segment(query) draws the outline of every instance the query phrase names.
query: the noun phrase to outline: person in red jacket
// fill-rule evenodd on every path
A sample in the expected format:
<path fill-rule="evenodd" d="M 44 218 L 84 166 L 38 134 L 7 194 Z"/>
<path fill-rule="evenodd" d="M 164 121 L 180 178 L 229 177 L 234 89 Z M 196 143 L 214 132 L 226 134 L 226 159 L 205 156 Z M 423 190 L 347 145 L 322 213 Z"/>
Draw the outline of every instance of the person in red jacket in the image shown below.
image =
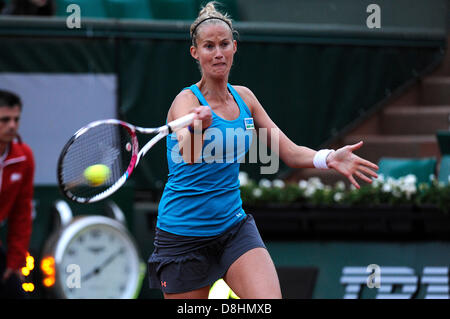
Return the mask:
<path fill-rule="evenodd" d="M 18 133 L 18 128 L 22 107 L 21 98 L 11 92 L 0 90 L 0 224 L 8 227 L 6 245 L 0 242 L 0 298 L 19 298 L 24 296 L 21 284 L 23 277 L 20 270 L 25 264 L 32 228 L 32 205 L 34 170 L 34 160 L 32 151 L 29 146 L 22 142 Z"/>

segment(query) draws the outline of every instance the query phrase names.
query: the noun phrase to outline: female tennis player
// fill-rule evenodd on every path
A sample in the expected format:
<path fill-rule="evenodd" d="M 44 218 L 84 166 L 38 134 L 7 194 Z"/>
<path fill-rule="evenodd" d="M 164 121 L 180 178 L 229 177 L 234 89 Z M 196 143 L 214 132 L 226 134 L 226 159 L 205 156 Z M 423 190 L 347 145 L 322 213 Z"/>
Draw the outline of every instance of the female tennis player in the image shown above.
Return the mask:
<path fill-rule="evenodd" d="M 294 168 L 313 167 L 334 169 L 348 178 L 355 187 L 359 188 L 355 176 L 371 184 L 369 176 L 376 177 L 377 165 L 356 156 L 353 152 L 362 146 L 362 142 L 335 150 L 314 150 L 294 144 L 273 122 L 250 89 L 228 83 L 229 74 L 237 48 L 232 23 L 228 16 L 217 11 L 214 2 L 210 2 L 200 12 L 190 29 L 192 41 L 190 53 L 200 66 L 201 80 L 179 92 L 168 112 L 167 121 L 171 121 L 192 112 L 196 113 L 194 124 L 168 136 L 166 141 L 169 175 L 159 206 L 153 254 L 149 257 L 149 269 L 150 287 L 162 289 L 165 298 L 207 298 L 212 284 L 221 277 L 240 298 L 267 298 L 274 299 L 282 297 L 275 266 L 260 236 L 252 216 L 243 212 L 239 186 L 239 160 L 248 149 L 251 142 L 251 118 L 256 130 L 267 129 L 267 141 L 276 133 L 280 158 L 289 166 Z M 216 146 L 228 143 L 227 130 L 243 142 L 233 146 Z"/>

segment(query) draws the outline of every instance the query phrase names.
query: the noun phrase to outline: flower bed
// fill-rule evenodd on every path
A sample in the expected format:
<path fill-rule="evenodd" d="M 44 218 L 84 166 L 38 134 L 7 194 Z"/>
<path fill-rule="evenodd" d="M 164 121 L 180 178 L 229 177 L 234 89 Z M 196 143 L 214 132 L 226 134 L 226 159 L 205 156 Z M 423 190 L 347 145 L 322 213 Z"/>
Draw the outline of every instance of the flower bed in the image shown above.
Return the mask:
<path fill-rule="evenodd" d="M 430 183 L 417 184 L 415 176 L 409 175 L 399 179 L 385 178 L 381 175 L 371 184 L 365 185 L 358 189 L 352 186 L 348 189 L 342 181 L 333 186 L 324 185 L 319 178 L 312 178 L 295 183 L 285 183 L 280 180 L 272 180 L 262 179 L 258 182 L 250 180 L 246 173 L 240 173 L 240 188 L 245 212 L 253 214 L 264 238 L 279 239 L 285 237 L 305 238 L 321 238 L 394 239 L 407 240 L 450 239 L 450 186 L 437 182 L 433 175 L 430 179 Z"/>
<path fill-rule="evenodd" d="M 415 175 L 408 175 L 399 179 L 387 178 L 380 174 L 378 178 L 373 180 L 373 184 L 367 184 L 358 189 L 352 185 L 348 189 L 343 181 L 339 181 L 334 186 L 324 185 L 319 178 L 315 177 L 295 183 L 285 183 L 281 180 L 274 180 L 262 179 L 258 182 L 252 181 L 244 171 L 239 174 L 241 195 L 244 204 L 255 206 L 288 204 L 292 206 L 307 205 L 319 207 L 347 208 L 354 207 L 361 207 L 377 209 L 381 208 L 395 210 L 406 207 L 418 211 L 437 210 L 448 215 L 450 208 L 450 183 L 445 184 L 436 180 L 435 176 L 430 176 L 430 182 L 418 184 Z"/>

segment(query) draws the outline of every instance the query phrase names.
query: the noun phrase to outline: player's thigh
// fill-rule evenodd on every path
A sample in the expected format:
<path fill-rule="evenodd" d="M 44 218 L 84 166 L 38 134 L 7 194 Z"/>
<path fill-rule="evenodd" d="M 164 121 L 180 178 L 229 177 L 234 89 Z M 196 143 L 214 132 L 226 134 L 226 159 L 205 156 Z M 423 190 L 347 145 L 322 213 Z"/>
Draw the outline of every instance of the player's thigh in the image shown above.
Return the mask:
<path fill-rule="evenodd" d="M 276 272 L 275 266 L 268 252 L 265 248 L 255 248 L 248 251 L 237 259 L 229 268 L 224 278 L 225 281 L 230 287 L 240 298 L 247 299 L 277 299 L 282 297 L 278 276 Z"/>
<path fill-rule="evenodd" d="M 202 288 L 187 292 L 179 293 L 164 293 L 164 298 L 167 299 L 207 299 L 209 295 L 210 287 L 211 286 L 207 286 Z"/>

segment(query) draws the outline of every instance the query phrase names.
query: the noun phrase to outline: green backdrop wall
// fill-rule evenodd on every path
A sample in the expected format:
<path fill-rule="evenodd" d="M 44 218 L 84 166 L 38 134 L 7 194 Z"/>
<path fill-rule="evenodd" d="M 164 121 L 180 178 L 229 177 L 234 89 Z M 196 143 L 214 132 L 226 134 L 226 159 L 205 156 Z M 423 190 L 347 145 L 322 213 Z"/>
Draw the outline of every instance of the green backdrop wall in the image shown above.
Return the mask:
<path fill-rule="evenodd" d="M 369 114 L 387 98 L 400 90 L 439 63 L 446 49 L 445 34 L 424 28 L 414 33 L 388 29 L 376 36 L 364 27 L 337 30 L 290 24 L 275 24 L 269 29 L 267 24 L 237 23 L 236 27 L 240 34 L 238 48 L 229 82 L 250 87 L 277 125 L 296 143 L 317 149 L 344 131 L 349 125 Z M 154 126 L 164 122 L 172 101 L 181 89 L 199 80 L 200 76 L 197 66 L 189 53 L 188 22 L 127 22 L 87 20 L 81 29 L 66 29 L 65 19 L 27 20 L 8 18 L 0 20 L 0 72 L 19 73 L 115 73 L 118 79 L 117 104 L 117 116 L 139 126 Z M 133 177 L 139 189 L 161 189 L 167 177 L 164 143 L 160 143 L 141 163 Z M 242 167 L 254 177 L 259 174 L 259 164 L 246 164 Z M 279 174 L 287 170 L 282 165 Z"/>
<path fill-rule="evenodd" d="M 386 98 L 398 93 L 441 62 L 446 49 L 446 33 L 432 25 L 411 24 L 409 28 L 388 27 L 379 32 L 368 30 L 364 24 L 356 27 L 291 24 L 235 23 L 240 34 L 237 54 L 229 83 L 244 85 L 251 88 L 275 122 L 294 142 L 314 148 L 318 148 L 343 132 L 353 123 L 365 117 L 382 105 Z M 84 19 L 82 29 L 67 29 L 63 18 L 42 19 L 1 17 L 0 22 L 0 73 L 14 73 L 115 74 L 117 78 L 117 116 L 139 126 L 154 126 L 164 121 L 171 101 L 182 88 L 199 80 L 197 65 L 189 55 L 188 23 L 155 21 L 141 22 Z M 162 188 L 167 177 L 167 168 L 164 143 L 159 143 L 142 162 L 130 181 L 139 190 Z M 60 197 L 54 185 L 40 186 L 36 193 L 37 213 L 32 249 L 39 250 L 49 231 L 52 217 L 50 211 L 53 200 Z M 308 251 L 326 252 L 328 248 L 312 245 L 292 247 L 285 243 L 267 245 L 277 264 L 307 266 L 308 259 L 290 261 L 284 258 L 289 255 L 307 256 Z M 135 195 L 128 192 L 121 206 L 130 219 L 134 209 L 130 198 Z M 145 259 L 151 246 L 147 237 L 139 239 Z M 245 164 L 242 168 L 257 176 L 259 164 Z M 317 292 L 318 297 L 341 297 L 343 286 L 328 295 Z M 373 261 L 369 257 L 354 261 L 360 265 Z M 320 265 L 336 262 L 330 259 L 313 262 Z M 95 207 L 86 212 L 76 208 L 77 213 L 97 213 Z M 378 257 L 372 262 L 386 264 L 388 260 Z M 353 246 L 345 244 L 339 251 L 353 250 Z M 397 254 L 401 246 L 393 246 L 391 255 Z M 327 285 L 319 278 L 320 292 Z M 133 233 L 136 222 L 131 219 L 129 225 Z M 431 259 L 438 266 L 447 261 Z M 418 270 L 425 265 L 409 263 Z M 52 95 L 51 87 L 43 95 Z M 336 268 L 333 277 L 342 270 Z M 414 258 L 422 256 L 411 253 Z M 280 174 L 287 169 L 282 167 Z M 444 250 L 449 248 L 438 246 Z"/>

